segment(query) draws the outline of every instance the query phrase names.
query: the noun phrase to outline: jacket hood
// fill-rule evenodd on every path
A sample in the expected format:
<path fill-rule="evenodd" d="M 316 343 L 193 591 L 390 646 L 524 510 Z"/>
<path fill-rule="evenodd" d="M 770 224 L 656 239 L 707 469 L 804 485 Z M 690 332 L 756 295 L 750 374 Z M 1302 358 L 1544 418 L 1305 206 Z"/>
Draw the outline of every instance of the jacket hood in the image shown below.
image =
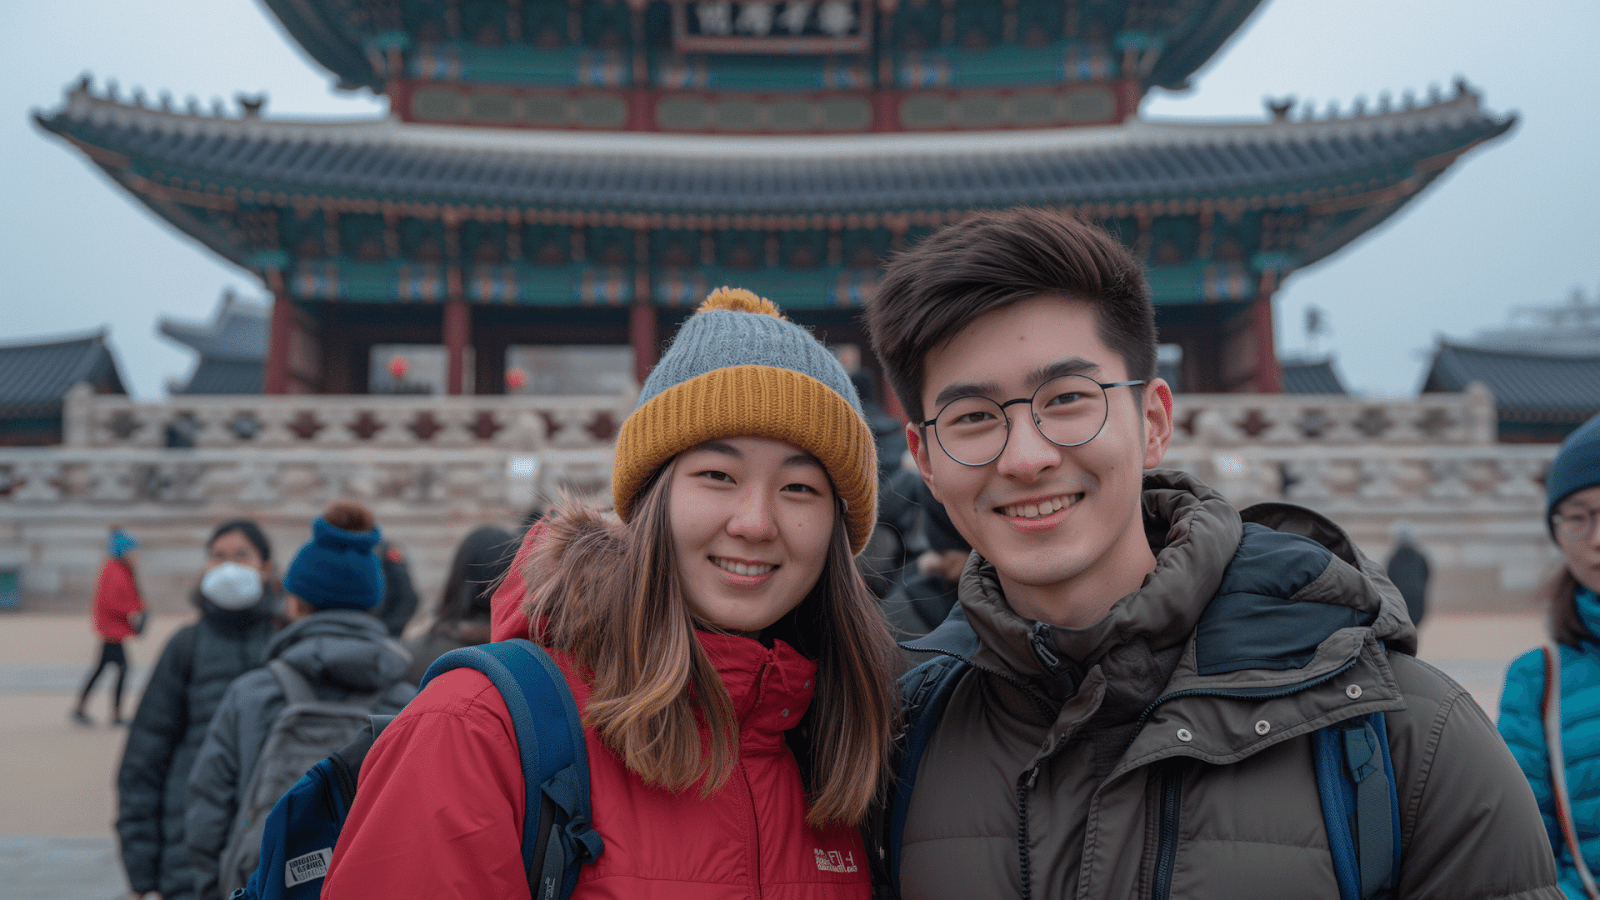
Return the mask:
<path fill-rule="evenodd" d="M 384 690 L 405 677 L 412 656 L 400 643 L 389 636 L 382 622 L 369 612 L 350 610 L 323 610 L 311 614 L 291 624 L 275 636 L 267 646 L 266 659 L 282 659 L 313 683 L 329 684 L 352 693 L 373 693 Z"/>
<path fill-rule="evenodd" d="M 1362 555 L 1342 529 L 1318 513 L 1289 504 L 1269 502 L 1238 512 L 1220 494 L 1186 473 L 1156 469 L 1145 474 L 1143 501 L 1145 526 L 1157 563 L 1138 590 L 1118 600 L 1101 620 L 1082 628 L 1066 628 L 1027 620 L 1010 609 L 992 565 L 974 553 L 962 575 L 959 608 L 934 632 L 903 647 L 962 656 L 985 668 L 1009 672 L 1047 688 L 1058 699 L 1077 690 L 1080 675 L 1112 655 L 1120 657 L 1114 670 L 1142 681 L 1165 681 L 1192 636 L 1200 674 L 1255 668 L 1290 668 L 1305 665 L 1325 638 L 1342 628 L 1363 624 L 1393 649 L 1414 655 L 1417 639 L 1400 596 L 1376 564 Z"/>

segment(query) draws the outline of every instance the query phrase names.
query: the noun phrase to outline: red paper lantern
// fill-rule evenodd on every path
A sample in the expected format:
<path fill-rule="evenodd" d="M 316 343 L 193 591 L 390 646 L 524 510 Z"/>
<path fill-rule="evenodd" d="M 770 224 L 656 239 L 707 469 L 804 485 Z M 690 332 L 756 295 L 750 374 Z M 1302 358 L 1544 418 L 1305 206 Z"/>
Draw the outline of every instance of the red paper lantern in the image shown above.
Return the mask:
<path fill-rule="evenodd" d="M 511 367 L 506 371 L 505 380 L 507 387 L 512 390 L 520 390 L 525 387 L 528 381 L 527 373 L 519 367 Z"/>
<path fill-rule="evenodd" d="M 397 381 L 403 381 L 410 367 L 409 363 L 405 357 L 397 355 L 391 358 L 388 363 L 388 370 L 393 379 Z"/>

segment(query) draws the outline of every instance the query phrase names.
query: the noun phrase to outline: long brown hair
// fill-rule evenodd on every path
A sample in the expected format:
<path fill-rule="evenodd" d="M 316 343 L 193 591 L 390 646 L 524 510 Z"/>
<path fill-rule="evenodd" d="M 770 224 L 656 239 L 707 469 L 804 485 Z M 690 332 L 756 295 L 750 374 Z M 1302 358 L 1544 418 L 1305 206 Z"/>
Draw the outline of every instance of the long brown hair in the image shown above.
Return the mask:
<path fill-rule="evenodd" d="M 674 463 L 668 462 L 643 487 L 627 524 L 567 501 L 546 519 L 547 536 L 524 575 L 532 588 L 526 602 L 535 641 L 566 651 L 593 681 L 584 719 L 627 767 L 647 783 L 681 791 L 700 781 L 706 795 L 722 787 L 738 763 L 738 728 L 729 694 L 694 631 L 708 626 L 696 620 L 683 592 L 670 537 L 667 480 Z M 899 656 L 873 597 L 854 566 L 843 516 L 836 514 L 824 567 L 816 585 L 798 607 L 768 631 L 817 663 L 816 688 L 808 712 L 796 730 L 808 798 L 807 823 L 860 824 L 888 775 L 888 747 L 896 710 L 893 683 Z M 701 721 L 710 738 L 702 742 Z"/>
<path fill-rule="evenodd" d="M 1564 559 L 1559 571 L 1542 584 L 1541 594 L 1549 603 L 1548 627 L 1552 638 L 1559 643 L 1577 647 L 1586 642 L 1595 642 L 1598 638 L 1585 624 L 1577 608 L 1576 596 L 1579 584 Z"/>

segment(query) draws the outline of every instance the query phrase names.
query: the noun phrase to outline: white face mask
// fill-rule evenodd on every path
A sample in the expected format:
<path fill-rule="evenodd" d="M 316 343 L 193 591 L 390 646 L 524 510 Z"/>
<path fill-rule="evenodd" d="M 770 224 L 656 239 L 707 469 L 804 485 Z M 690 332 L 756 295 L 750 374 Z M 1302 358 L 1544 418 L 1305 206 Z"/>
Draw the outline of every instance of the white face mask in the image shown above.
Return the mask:
<path fill-rule="evenodd" d="M 225 610 L 240 610 L 255 604 L 263 595 L 263 586 L 260 573 L 255 569 L 233 562 L 225 562 L 208 571 L 204 576 L 200 585 L 201 593 L 215 605 Z"/>

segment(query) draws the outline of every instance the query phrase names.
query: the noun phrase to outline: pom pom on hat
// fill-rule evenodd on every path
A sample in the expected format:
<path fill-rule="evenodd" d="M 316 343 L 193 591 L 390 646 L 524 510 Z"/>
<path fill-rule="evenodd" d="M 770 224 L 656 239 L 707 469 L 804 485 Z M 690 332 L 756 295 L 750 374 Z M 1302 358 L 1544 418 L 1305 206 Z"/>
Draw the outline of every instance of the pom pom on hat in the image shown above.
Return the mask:
<path fill-rule="evenodd" d="M 612 485 L 617 514 L 626 522 L 638 493 L 660 467 L 681 452 L 715 439 L 746 436 L 781 440 L 812 454 L 823 464 L 838 495 L 845 501 L 845 524 L 855 553 L 864 547 L 875 520 L 877 462 L 874 440 L 854 387 L 842 364 L 806 329 L 786 319 L 772 302 L 744 289 L 724 287 L 712 292 L 683 326 L 642 387 L 639 402 L 619 431 Z"/>
<path fill-rule="evenodd" d="M 358 504 L 340 502 L 332 505 L 312 526 L 313 537 L 296 555 L 284 577 L 285 589 L 317 609 L 343 609 L 370 610 L 381 604 L 385 586 L 380 562 L 373 550 L 381 538 L 381 532 L 373 524 L 371 513 Z M 363 530 L 352 530 L 331 524 L 330 520 L 353 526 Z"/>
<path fill-rule="evenodd" d="M 743 288 L 734 288 L 725 286 L 712 291 L 697 309 L 696 314 L 717 309 L 741 312 L 769 315 L 784 321 L 788 321 L 771 301 Z"/>

